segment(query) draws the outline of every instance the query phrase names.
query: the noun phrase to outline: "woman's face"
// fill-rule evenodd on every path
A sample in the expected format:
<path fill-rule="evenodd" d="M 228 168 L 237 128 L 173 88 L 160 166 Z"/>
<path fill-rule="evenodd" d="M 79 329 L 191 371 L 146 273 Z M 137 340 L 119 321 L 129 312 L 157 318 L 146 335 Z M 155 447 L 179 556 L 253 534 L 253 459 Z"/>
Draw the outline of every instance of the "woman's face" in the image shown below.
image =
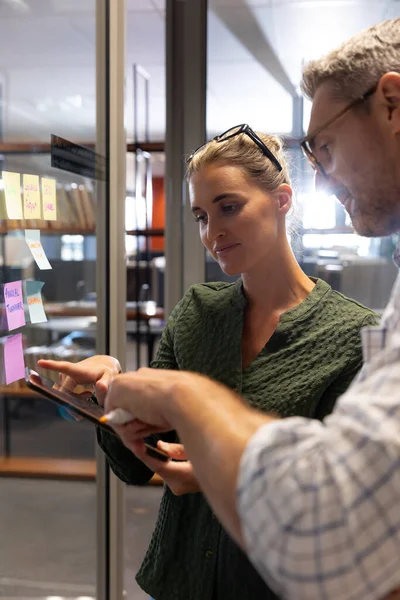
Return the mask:
<path fill-rule="evenodd" d="M 286 185 L 280 186 L 280 192 L 272 194 L 267 192 L 247 177 L 242 169 L 236 166 L 207 165 L 192 175 L 189 184 L 191 209 L 195 218 L 199 225 L 202 243 L 218 263 L 225 274 L 232 275 L 249 272 L 259 265 L 264 265 L 277 251 L 280 240 L 286 239 L 285 218 L 291 202 L 291 188 Z"/>

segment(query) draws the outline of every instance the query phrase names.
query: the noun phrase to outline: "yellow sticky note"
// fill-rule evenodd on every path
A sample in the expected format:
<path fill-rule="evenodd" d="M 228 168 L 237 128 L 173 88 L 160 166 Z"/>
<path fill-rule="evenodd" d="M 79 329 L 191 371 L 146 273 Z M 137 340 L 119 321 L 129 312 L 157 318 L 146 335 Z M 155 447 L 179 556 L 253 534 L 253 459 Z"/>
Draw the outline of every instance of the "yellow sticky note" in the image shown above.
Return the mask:
<path fill-rule="evenodd" d="M 3 171 L 2 174 L 6 204 L 7 215 L 9 219 L 23 219 L 23 217 L 20 184 L 20 174 L 16 173 Z"/>
<path fill-rule="evenodd" d="M 23 174 L 23 185 L 24 207 L 24 219 L 41 219 L 41 199 L 39 183 L 39 177 L 35 175 L 31 175 Z"/>
<path fill-rule="evenodd" d="M 53 179 L 43 178 L 41 179 L 42 187 L 42 194 L 43 216 L 44 220 L 56 220 L 57 216 L 56 195 L 56 181 Z"/>

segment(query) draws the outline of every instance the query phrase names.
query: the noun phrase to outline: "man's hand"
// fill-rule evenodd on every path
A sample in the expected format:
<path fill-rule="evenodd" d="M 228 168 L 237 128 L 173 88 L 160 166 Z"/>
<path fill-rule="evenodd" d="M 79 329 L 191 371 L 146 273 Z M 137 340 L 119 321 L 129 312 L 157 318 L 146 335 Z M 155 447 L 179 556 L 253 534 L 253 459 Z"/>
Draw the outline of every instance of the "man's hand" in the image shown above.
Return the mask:
<path fill-rule="evenodd" d="M 150 434 L 171 430 L 176 430 L 185 447 L 201 489 L 206 496 L 219 520 L 237 542 L 243 546 L 243 542 L 237 510 L 237 480 L 241 458 L 248 441 L 260 426 L 274 419 L 251 409 L 239 396 L 224 386 L 204 376 L 180 371 L 165 371 L 157 369 L 141 369 L 137 372 L 119 375 L 114 379 L 106 398 L 105 407 L 107 412 L 120 407 L 129 412 L 134 420 L 126 425 L 114 427 L 126 446 L 164 478 L 168 476 L 170 487 L 187 482 L 188 466 L 160 465 L 160 461 L 144 455 L 143 438 Z"/>
<path fill-rule="evenodd" d="M 97 400 L 100 405 L 104 405 L 104 401 L 110 385 L 114 377 L 122 371 L 118 360 L 110 356 L 104 355 L 97 355 L 76 363 L 72 363 L 67 361 L 59 361 L 43 359 L 38 361 L 38 366 L 47 369 L 58 372 L 59 374 L 59 385 L 73 392 L 78 385 L 92 385 L 96 393 Z"/>
<path fill-rule="evenodd" d="M 115 428 L 120 436 L 129 444 L 153 433 L 163 432 L 175 429 L 171 422 L 176 402 L 183 402 L 185 397 L 190 401 L 190 392 L 196 389 L 196 381 L 205 379 L 199 375 L 176 371 L 143 368 L 135 372 L 124 373 L 115 377 L 107 395 L 105 403 L 105 411 L 109 412 L 117 408 L 122 408 L 132 414 L 134 421 L 122 427 Z"/>

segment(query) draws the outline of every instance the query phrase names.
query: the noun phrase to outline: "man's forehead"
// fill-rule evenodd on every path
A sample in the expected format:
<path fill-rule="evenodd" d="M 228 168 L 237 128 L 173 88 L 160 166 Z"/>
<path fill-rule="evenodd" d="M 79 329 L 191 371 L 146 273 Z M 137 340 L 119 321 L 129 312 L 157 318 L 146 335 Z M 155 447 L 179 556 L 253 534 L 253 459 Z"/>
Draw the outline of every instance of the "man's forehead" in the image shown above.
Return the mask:
<path fill-rule="evenodd" d="M 330 120 L 335 113 L 342 108 L 343 103 L 334 98 L 332 83 L 328 82 L 324 82 L 316 91 L 312 105 L 310 120 L 307 135 L 311 135 L 328 121 Z"/>

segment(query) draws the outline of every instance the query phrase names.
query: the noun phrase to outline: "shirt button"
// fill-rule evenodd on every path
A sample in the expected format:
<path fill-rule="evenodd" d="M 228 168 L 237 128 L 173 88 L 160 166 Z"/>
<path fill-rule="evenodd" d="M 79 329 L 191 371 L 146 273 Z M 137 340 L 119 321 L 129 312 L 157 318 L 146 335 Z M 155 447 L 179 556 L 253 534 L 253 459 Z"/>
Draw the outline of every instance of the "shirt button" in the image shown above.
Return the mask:
<path fill-rule="evenodd" d="M 205 553 L 206 558 L 208 559 L 212 558 L 213 554 L 214 553 L 210 550 L 207 550 Z"/>

